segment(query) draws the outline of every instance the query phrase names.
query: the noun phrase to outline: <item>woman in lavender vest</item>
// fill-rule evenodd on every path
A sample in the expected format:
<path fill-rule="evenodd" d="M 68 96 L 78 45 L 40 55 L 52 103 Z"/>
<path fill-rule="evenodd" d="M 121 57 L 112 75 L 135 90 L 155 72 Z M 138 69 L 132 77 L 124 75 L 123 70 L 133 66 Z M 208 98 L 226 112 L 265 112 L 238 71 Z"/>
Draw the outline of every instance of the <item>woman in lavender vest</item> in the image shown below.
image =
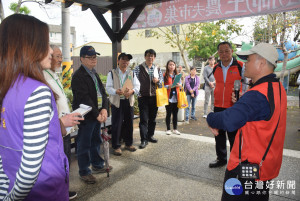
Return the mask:
<path fill-rule="evenodd" d="M 63 150 L 63 146 L 60 126 L 54 96 L 46 82 L 42 70 L 51 68 L 51 58 L 52 50 L 49 46 L 49 30 L 48 25 L 33 17 L 19 14 L 14 14 L 3 20 L 0 26 L 0 141 L 0 200 L 24 200 L 37 201 L 56 200 L 63 201 L 68 200 L 68 162 Z"/>
<path fill-rule="evenodd" d="M 189 117 L 190 107 L 192 104 L 191 111 L 191 119 L 196 121 L 197 119 L 195 116 L 195 107 L 197 100 L 198 92 L 199 94 L 198 88 L 200 84 L 200 80 L 198 76 L 196 74 L 196 68 L 194 67 L 190 67 L 190 75 L 186 76 L 185 81 L 185 86 L 188 103 L 188 107 L 185 110 L 185 121 L 189 121 Z"/>

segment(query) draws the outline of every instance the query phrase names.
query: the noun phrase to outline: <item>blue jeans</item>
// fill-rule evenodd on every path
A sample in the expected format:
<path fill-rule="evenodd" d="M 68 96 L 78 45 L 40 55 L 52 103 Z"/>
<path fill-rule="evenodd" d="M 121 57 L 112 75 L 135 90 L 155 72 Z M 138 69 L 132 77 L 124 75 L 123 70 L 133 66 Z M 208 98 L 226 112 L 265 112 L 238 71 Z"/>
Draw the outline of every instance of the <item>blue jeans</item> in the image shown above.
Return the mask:
<path fill-rule="evenodd" d="M 188 106 L 185 110 L 185 116 L 186 118 L 184 119 L 188 120 L 189 118 L 189 114 L 190 106 L 192 105 L 191 112 L 191 117 L 195 117 L 195 105 L 197 100 L 197 96 L 192 97 L 191 95 L 187 95 L 188 105 Z M 191 103 L 192 101 L 192 104 Z"/>
<path fill-rule="evenodd" d="M 103 168 L 104 166 L 104 160 L 101 158 L 100 153 L 100 145 L 102 141 L 100 135 L 100 123 L 96 120 L 87 120 L 80 123 L 77 137 L 77 155 L 79 170 L 79 175 L 81 176 L 85 176 L 92 173 L 89 167 L 91 163 L 93 167 L 99 168 Z"/>

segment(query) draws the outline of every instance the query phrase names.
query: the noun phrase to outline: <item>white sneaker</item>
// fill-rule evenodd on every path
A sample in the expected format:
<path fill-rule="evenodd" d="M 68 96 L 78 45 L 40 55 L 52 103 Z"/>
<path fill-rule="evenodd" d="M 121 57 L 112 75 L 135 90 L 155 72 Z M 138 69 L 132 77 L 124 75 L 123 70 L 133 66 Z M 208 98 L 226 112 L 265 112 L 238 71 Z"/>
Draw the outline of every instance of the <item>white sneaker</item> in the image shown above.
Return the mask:
<path fill-rule="evenodd" d="M 167 135 L 171 135 L 172 134 L 171 130 L 167 130 L 166 133 Z"/>
<path fill-rule="evenodd" d="M 207 118 L 207 115 L 203 115 L 203 118 Z"/>
<path fill-rule="evenodd" d="M 175 134 L 180 135 L 181 133 L 177 130 L 173 130 L 173 134 Z"/>

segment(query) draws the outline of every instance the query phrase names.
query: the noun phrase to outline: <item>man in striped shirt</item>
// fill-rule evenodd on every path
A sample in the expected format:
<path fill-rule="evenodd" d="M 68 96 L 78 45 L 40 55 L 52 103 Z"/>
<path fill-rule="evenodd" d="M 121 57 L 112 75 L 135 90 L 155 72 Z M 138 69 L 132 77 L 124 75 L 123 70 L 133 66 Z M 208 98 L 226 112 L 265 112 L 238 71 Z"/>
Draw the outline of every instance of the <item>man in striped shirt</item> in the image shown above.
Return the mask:
<path fill-rule="evenodd" d="M 156 56 L 156 52 L 152 49 L 146 50 L 144 55 L 145 57 L 145 61 L 134 69 L 134 71 L 140 83 L 140 91 L 138 95 L 138 103 L 140 114 L 140 120 L 139 127 L 140 129 L 141 143 L 139 147 L 141 150 L 147 146 L 148 142 L 157 143 L 157 139 L 153 137 L 154 135 L 156 123 L 156 119 L 158 108 L 156 102 L 156 86 L 162 84 L 163 77 L 161 72 L 159 68 L 153 63 Z"/>

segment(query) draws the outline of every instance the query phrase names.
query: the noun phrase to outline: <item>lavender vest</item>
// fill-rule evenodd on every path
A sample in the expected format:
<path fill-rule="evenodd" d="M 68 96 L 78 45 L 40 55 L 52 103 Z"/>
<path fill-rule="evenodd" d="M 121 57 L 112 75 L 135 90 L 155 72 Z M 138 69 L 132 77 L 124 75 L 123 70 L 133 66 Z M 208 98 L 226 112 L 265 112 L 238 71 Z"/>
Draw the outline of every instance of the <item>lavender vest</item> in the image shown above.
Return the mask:
<path fill-rule="evenodd" d="M 187 82 L 191 83 L 190 82 L 191 78 L 191 75 L 187 75 L 189 76 L 186 76 L 185 80 L 185 91 L 192 89 L 187 87 L 186 86 L 187 86 L 186 83 Z M 198 86 L 199 88 L 200 81 L 199 77 L 196 75 L 195 76 L 195 86 L 199 85 Z M 198 96 L 199 92 L 198 88 L 195 90 L 196 94 L 194 95 Z"/>
<path fill-rule="evenodd" d="M 3 102 L 3 107 L 6 110 L 1 114 L 1 118 L 5 120 L 5 127 L 4 129 L 1 123 L 0 132 L 0 154 L 2 158 L 4 171 L 10 181 L 9 186 L 9 190 L 10 191 L 16 179 L 16 175 L 21 163 L 23 140 L 24 107 L 28 99 L 34 90 L 38 87 L 44 85 L 44 84 L 30 78 L 23 81 L 23 76 L 20 76 L 18 81 L 11 87 L 7 93 Z M 29 201 L 47 201 L 51 200 L 60 201 L 64 201 L 69 200 L 68 193 L 69 171 L 67 158 L 63 151 L 63 145 L 59 121 L 55 101 L 52 93 L 52 107 L 54 114 L 50 121 L 48 141 L 42 163 L 41 169 L 36 182 L 25 200 Z"/>

